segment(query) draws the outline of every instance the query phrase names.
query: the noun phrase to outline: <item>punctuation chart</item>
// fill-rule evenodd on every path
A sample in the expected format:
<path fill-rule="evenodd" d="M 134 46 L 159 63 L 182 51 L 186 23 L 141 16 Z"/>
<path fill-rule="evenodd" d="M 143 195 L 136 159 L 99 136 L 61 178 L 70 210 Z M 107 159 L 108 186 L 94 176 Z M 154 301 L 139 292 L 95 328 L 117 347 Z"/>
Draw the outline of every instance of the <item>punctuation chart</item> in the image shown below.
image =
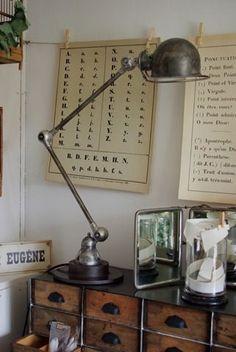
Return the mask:
<path fill-rule="evenodd" d="M 236 200 L 236 35 L 222 36 L 217 37 L 206 37 L 206 45 L 203 37 L 203 45 L 199 49 L 201 57 L 202 67 L 202 73 L 209 75 L 209 79 L 196 82 L 186 86 L 184 124 L 180 184 L 179 191 L 179 198 L 184 199 L 234 204 Z"/>
<path fill-rule="evenodd" d="M 151 158 L 152 133 L 154 125 L 156 98 L 156 89 L 153 83 L 145 81 L 139 69 L 135 69 L 127 72 L 116 81 L 58 132 L 53 138 L 53 148 L 66 171 L 75 184 L 98 187 L 138 192 L 148 192 Z M 54 122 L 54 127 L 95 91 L 121 67 L 121 58 L 129 56 L 136 58 L 145 49 L 146 41 L 137 39 L 120 41 L 79 43 L 71 44 L 69 48 L 60 48 L 59 67 Z M 47 179 L 61 182 L 62 178 L 54 162 L 50 158 L 47 174 Z M 155 49 L 157 42 L 156 38 L 151 45 L 151 50 Z"/>

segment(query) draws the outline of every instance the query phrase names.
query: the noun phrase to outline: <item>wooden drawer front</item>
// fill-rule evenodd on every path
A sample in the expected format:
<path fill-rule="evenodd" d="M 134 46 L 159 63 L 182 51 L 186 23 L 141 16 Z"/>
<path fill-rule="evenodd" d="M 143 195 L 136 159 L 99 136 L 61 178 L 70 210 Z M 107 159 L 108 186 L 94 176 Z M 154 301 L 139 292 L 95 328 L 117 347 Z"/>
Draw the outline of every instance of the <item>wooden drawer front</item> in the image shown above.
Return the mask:
<path fill-rule="evenodd" d="M 15 342 L 13 344 L 13 352 L 49 352 L 48 339 L 47 337 L 43 337 L 32 334 L 32 335 L 25 336 L 19 339 Z M 78 347 L 74 352 L 81 352 L 81 348 Z"/>
<path fill-rule="evenodd" d="M 215 315 L 214 334 L 214 343 L 217 344 L 225 346 L 230 347 L 236 348 L 236 317 L 228 315 L 217 314 Z"/>
<path fill-rule="evenodd" d="M 181 339 L 169 337 L 161 335 L 149 333 L 144 333 L 144 352 L 166 352 L 170 351 L 183 352 L 208 352 L 210 347 L 196 342 L 192 342 Z"/>
<path fill-rule="evenodd" d="M 209 342 L 210 330 L 210 313 L 202 311 L 192 310 L 193 309 L 182 308 L 170 305 L 157 303 L 156 302 L 146 301 L 145 304 L 145 320 L 144 327 L 161 332 L 178 336 L 185 337 L 197 340 L 204 342 Z"/>
<path fill-rule="evenodd" d="M 112 322 L 115 322 L 130 326 L 137 327 L 139 326 L 139 317 L 140 313 L 139 304 L 139 299 L 131 297 L 91 290 L 86 290 L 86 299 L 85 316 L 95 318 Z"/>
<path fill-rule="evenodd" d="M 64 310 L 69 312 L 80 313 L 80 288 L 66 285 L 60 283 L 43 281 L 37 280 L 33 281 L 32 293 L 33 303 L 35 304 L 53 308 L 60 310 Z"/>
<path fill-rule="evenodd" d="M 47 309 L 43 308 L 33 307 L 31 313 L 32 311 L 31 317 L 32 321 L 31 322 L 31 327 L 33 332 L 38 335 L 47 336 L 49 335 L 50 326 L 50 322 L 53 321 L 58 321 L 70 326 L 72 330 L 72 333 L 75 333 L 75 330 L 76 326 L 80 326 L 80 318 L 77 316 Z"/>
<path fill-rule="evenodd" d="M 26 352 L 24 351 L 30 352 L 43 351 L 47 351 L 48 349 L 48 338 L 35 335 L 27 335 L 29 336 L 25 336 L 19 339 L 13 343 L 13 352 Z"/>
<path fill-rule="evenodd" d="M 216 346 L 218 347 L 214 346 L 213 346 L 211 350 L 211 352 L 236 352 L 236 349 L 227 348 Z"/>
<path fill-rule="evenodd" d="M 102 348 L 103 351 L 114 351 L 131 352 L 135 352 L 139 351 L 139 331 L 136 329 L 115 324 L 91 319 L 85 319 L 85 334 L 84 341 L 85 345 L 92 347 L 98 348 L 98 349 Z"/>

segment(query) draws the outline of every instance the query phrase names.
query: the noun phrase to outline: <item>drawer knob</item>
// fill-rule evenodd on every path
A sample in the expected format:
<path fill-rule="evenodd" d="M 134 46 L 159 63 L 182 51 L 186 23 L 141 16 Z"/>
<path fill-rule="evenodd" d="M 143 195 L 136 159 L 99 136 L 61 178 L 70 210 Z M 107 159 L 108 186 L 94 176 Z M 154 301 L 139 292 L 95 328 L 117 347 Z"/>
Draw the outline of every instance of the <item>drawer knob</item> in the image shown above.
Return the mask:
<path fill-rule="evenodd" d="M 183 351 L 175 347 L 171 347 L 169 348 L 168 348 L 164 351 L 167 352 L 183 352 Z"/>
<path fill-rule="evenodd" d="M 165 324 L 170 327 L 181 328 L 179 329 L 186 328 L 187 328 L 187 325 L 184 319 L 181 318 L 176 315 L 172 315 L 174 316 L 170 316 L 166 319 Z"/>
<path fill-rule="evenodd" d="M 105 313 L 113 315 L 119 315 L 120 313 L 120 311 L 119 306 L 118 306 L 111 302 L 104 304 L 102 308 L 102 311 Z"/>
<path fill-rule="evenodd" d="M 119 336 L 118 336 L 115 334 L 111 332 L 107 332 L 109 333 L 105 333 L 102 337 L 102 341 L 105 343 L 113 345 L 117 345 L 121 343 Z"/>
<path fill-rule="evenodd" d="M 63 295 L 59 294 L 61 293 L 55 292 L 51 292 L 48 297 L 48 299 L 50 302 L 59 303 L 64 303 L 65 301 Z"/>

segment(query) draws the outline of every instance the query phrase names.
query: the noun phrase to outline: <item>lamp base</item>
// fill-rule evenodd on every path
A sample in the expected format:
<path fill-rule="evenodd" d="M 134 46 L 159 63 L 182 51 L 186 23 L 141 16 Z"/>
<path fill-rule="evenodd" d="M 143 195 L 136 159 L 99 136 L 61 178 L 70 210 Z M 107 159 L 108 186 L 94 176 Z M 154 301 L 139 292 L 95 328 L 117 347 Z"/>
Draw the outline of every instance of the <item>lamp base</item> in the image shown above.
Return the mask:
<path fill-rule="evenodd" d="M 71 278 L 79 279 L 84 280 L 90 279 L 91 280 L 95 279 L 96 280 L 102 280 L 107 278 L 109 274 L 109 265 L 107 261 L 101 260 L 95 265 L 88 265 L 82 264 L 76 259 L 69 261 L 69 273 Z"/>
<path fill-rule="evenodd" d="M 81 285 L 103 285 L 107 284 L 116 283 L 123 279 L 123 273 L 119 270 L 113 267 L 110 267 L 107 262 L 103 261 L 101 265 L 107 268 L 98 268 L 98 265 L 91 266 L 80 264 L 74 272 L 73 271 L 75 268 L 74 266 L 79 263 L 72 263 L 75 261 L 73 260 L 69 263 L 56 268 L 51 271 L 50 272 L 55 279 L 62 282 L 70 284 Z M 107 269 L 106 275 L 102 275 L 101 272 L 105 272 Z M 72 272 L 70 270 L 72 266 Z M 97 275 L 98 272 L 101 275 Z"/>
<path fill-rule="evenodd" d="M 208 306 L 212 306 L 221 305 L 227 303 L 228 300 L 226 295 L 224 294 L 223 294 L 216 296 L 199 295 L 191 291 L 187 288 L 186 287 L 181 295 L 181 298 L 189 303 Z"/>

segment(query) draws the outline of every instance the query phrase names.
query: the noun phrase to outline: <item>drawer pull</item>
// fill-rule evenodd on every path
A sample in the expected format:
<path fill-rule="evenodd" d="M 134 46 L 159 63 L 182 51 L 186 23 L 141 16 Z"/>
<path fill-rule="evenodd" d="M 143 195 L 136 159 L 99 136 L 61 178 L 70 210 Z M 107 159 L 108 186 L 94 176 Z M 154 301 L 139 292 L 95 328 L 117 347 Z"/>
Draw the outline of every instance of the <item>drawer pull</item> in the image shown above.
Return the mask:
<path fill-rule="evenodd" d="M 183 352 L 183 351 L 175 347 L 171 347 L 169 348 L 168 348 L 164 351 L 167 352 Z"/>
<path fill-rule="evenodd" d="M 183 328 L 187 328 L 187 325 L 185 321 L 181 318 L 176 315 L 172 315 L 174 316 L 170 316 L 166 319 L 165 324 L 170 327 L 173 327 L 182 329 Z"/>
<path fill-rule="evenodd" d="M 119 306 L 115 305 L 116 304 L 109 302 L 111 303 L 107 303 L 103 305 L 102 310 L 105 314 L 106 313 L 113 315 L 119 315 L 120 313 L 120 311 Z"/>
<path fill-rule="evenodd" d="M 48 299 L 50 302 L 59 303 L 64 303 L 65 301 L 63 295 L 59 294 L 61 293 L 55 292 L 51 292 L 48 297 Z"/>
<path fill-rule="evenodd" d="M 111 332 L 107 332 L 109 333 L 105 333 L 102 337 L 102 340 L 103 342 L 108 344 L 115 345 L 121 344 L 120 337 L 115 334 Z"/>

